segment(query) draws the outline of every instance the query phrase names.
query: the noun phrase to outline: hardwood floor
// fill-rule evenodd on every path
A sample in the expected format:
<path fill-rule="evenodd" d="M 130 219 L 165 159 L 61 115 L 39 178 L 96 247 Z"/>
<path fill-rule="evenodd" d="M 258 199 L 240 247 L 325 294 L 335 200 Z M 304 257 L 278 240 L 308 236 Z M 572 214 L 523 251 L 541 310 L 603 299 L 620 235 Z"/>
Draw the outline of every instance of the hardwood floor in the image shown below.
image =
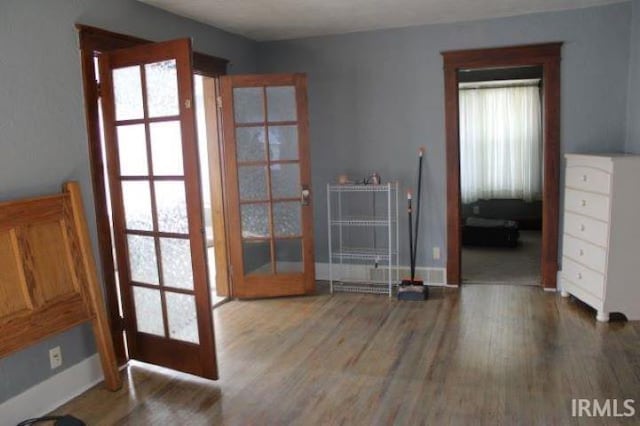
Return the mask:
<path fill-rule="evenodd" d="M 432 296 L 427 302 L 399 302 L 382 296 L 343 294 L 226 303 L 214 311 L 221 381 L 211 382 L 171 371 L 134 363 L 124 372 L 125 386 L 113 394 L 99 385 L 57 410 L 83 419 L 89 424 L 233 425 L 256 424 L 438 424 L 637 424 L 640 420 L 640 322 L 597 323 L 589 308 L 577 301 L 527 286 L 477 285 L 455 290 L 432 288 Z M 635 399 L 636 416 L 632 418 L 571 418 L 571 398 L 608 399 Z"/>

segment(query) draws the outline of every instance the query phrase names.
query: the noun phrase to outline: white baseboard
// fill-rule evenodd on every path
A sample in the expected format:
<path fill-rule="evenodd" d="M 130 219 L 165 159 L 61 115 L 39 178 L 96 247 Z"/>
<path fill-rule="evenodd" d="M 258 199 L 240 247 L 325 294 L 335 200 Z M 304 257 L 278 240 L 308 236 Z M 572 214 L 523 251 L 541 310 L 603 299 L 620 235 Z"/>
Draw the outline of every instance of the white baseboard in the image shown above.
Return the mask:
<path fill-rule="evenodd" d="M 435 286 L 458 287 L 446 285 L 446 268 L 442 267 L 416 267 L 416 274 L 417 278 L 423 279 L 425 283 L 431 286 Z M 364 280 L 371 276 L 372 271 L 376 271 L 372 265 L 359 265 L 345 264 L 341 266 L 340 264 L 333 264 L 334 271 L 335 275 L 344 275 L 352 277 L 355 276 L 360 277 Z M 319 262 L 316 265 L 316 280 L 329 280 L 329 263 Z M 398 268 L 400 272 L 400 279 L 409 275 L 409 265 L 400 265 Z M 386 266 L 380 266 L 376 269 L 384 274 L 388 267 Z"/>
<path fill-rule="evenodd" d="M 0 404 L 0 426 L 13 426 L 26 419 L 43 416 L 89 389 L 103 380 L 103 374 L 98 354 L 94 355 L 32 387 L 20 394 Z"/>

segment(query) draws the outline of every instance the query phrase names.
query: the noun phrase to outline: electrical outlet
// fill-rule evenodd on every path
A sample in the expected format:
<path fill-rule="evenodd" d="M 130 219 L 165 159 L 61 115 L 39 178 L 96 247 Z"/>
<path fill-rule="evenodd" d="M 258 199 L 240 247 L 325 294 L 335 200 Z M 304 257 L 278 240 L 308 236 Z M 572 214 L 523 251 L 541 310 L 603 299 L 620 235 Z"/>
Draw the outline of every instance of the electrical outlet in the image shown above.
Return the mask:
<path fill-rule="evenodd" d="M 61 366 L 63 361 L 62 359 L 62 355 L 60 345 L 49 350 L 50 365 L 51 369 L 55 369 Z"/>
<path fill-rule="evenodd" d="M 440 252 L 440 247 L 433 247 L 433 259 L 435 260 L 439 260 L 440 258 L 441 253 Z"/>

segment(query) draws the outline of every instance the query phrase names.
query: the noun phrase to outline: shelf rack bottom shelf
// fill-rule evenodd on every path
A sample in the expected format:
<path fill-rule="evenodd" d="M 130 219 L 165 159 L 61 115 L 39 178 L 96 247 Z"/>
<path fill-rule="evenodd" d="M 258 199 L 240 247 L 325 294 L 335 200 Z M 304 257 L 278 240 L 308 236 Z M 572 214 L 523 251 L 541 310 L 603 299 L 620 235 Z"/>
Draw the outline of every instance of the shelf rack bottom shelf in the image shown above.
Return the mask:
<path fill-rule="evenodd" d="M 365 282 L 355 282 L 333 281 L 333 292 L 365 293 L 370 294 L 382 294 L 389 295 L 389 289 L 387 283 Z"/>

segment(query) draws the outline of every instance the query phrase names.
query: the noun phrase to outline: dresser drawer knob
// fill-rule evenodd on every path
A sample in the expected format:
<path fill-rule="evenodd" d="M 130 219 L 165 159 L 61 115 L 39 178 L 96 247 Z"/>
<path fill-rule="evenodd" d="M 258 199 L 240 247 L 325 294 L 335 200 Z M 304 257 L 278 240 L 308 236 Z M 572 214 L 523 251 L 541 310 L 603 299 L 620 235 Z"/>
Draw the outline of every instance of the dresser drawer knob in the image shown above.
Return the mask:
<path fill-rule="evenodd" d="M 577 273 L 577 279 L 581 280 L 582 279 L 582 275 L 581 273 Z"/>
<path fill-rule="evenodd" d="M 582 201 L 581 199 L 581 206 L 584 207 L 587 205 L 587 201 L 583 199 Z"/>
<path fill-rule="evenodd" d="M 587 182 L 588 178 L 588 177 L 586 174 L 582 176 L 582 180 L 583 182 Z"/>
<path fill-rule="evenodd" d="M 584 231 L 586 230 L 586 226 L 583 224 L 581 224 L 580 227 L 580 231 Z"/>
<path fill-rule="evenodd" d="M 582 249 L 579 250 L 579 255 L 582 256 L 584 255 L 584 250 Z"/>

